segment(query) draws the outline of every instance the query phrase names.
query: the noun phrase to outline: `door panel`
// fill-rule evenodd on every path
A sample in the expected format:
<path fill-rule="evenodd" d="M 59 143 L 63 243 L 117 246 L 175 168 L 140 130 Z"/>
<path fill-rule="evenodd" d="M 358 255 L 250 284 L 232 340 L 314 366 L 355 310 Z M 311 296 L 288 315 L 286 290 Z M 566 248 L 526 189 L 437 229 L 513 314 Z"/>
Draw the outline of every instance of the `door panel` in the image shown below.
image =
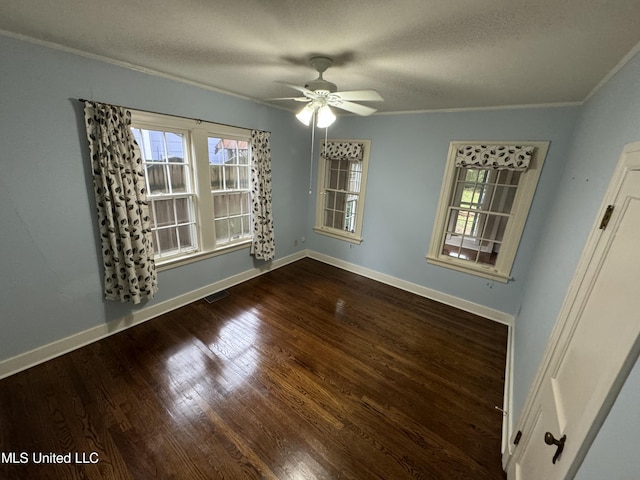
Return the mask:
<path fill-rule="evenodd" d="M 516 464 L 516 480 L 533 480 L 548 479 L 552 478 L 554 466 L 550 460 L 552 457 L 548 454 L 553 451 L 548 447 L 549 450 L 539 448 L 546 432 L 550 432 L 559 431 L 560 427 L 556 416 L 547 414 L 546 412 L 552 411 L 556 402 L 553 389 L 553 382 L 547 382 L 544 386 L 542 397 L 538 410 L 536 414 L 536 418 L 531 428 L 531 434 L 526 437 L 526 443 L 522 445 L 523 451 L 522 460 Z"/>
<path fill-rule="evenodd" d="M 538 399 L 533 404 L 534 420 L 523 434 L 523 444 L 517 450 L 515 468 L 509 468 L 509 478 L 520 480 L 552 480 L 572 477 L 614 400 L 638 354 L 640 346 L 640 243 L 640 170 L 628 170 L 622 182 L 614 203 L 615 210 L 607 229 L 602 232 L 571 305 L 565 320 L 572 328 L 559 343 L 552 356 L 547 373 L 543 378 Z M 557 449 L 557 445 L 547 445 L 544 440 L 546 432 L 550 432 L 557 440 L 566 434 L 566 441 L 562 454 L 554 465 L 552 459 Z M 633 151 L 627 154 L 628 163 L 640 166 L 640 152 Z"/>

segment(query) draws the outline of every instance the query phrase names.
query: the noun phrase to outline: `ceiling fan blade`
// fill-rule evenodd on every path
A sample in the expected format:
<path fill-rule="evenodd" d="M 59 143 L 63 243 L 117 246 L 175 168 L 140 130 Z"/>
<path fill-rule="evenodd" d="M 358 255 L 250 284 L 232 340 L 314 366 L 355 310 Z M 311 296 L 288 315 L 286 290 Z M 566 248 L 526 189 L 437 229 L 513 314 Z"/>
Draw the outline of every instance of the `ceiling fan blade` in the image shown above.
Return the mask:
<path fill-rule="evenodd" d="M 269 98 L 265 100 L 268 101 L 278 101 L 291 100 L 299 102 L 307 102 L 311 101 L 311 99 L 307 97 L 280 97 L 278 98 Z"/>
<path fill-rule="evenodd" d="M 334 93 L 334 95 L 337 95 L 346 101 L 385 101 L 382 97 L 377 91 L 373 90 L 358 90 L 354 91 L 339 91 Z"/>
<path fill-rule="evenodd" d="M 317 97 L 317 95 L 312 91 L 304 87 L 303 87 L 285 82 L 284 82 L 278 81 L 280 82 L 275 82 L 280 84 L 299 91 L 305 95 L 307 97 L 313 99 Z"/>
<path fill-rule="evenodd" d="M 358 115 L 365 116 L 369 115 L 377 111 L 377 109 L 355 103 L 351 102 L 343 101 L 336 101 L 338 102 L 328 101 L 329 105 L 339 108 Z"/>

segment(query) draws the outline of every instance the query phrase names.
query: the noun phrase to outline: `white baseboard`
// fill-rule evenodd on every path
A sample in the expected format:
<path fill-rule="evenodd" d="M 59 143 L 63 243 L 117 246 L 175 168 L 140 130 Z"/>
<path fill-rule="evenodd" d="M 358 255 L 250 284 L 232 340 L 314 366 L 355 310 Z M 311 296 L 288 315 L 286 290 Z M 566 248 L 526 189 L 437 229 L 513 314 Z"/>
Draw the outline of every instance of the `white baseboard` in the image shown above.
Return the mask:
<path fill-rule="evenodd" d="M 509 326 L 513 325 L 514 316 L 509 314 L 472 302 L 435 290 L 410 282 L 332 257 L 313 251 L 309 251 L 307 255 L 311 258 L 366 277 L 401 289 L 418 295 L 486 318 Z"/>
<path fill-rule="evenodd" d="M 248 270 L 171 299 L 134 312 L 124 317 L 77 333 L 10 358 L 0 361 L 0 379 L 4 378 L 104 338 L 183 306 L 207 296 L 238 284 L 308 256 L 308 251 L 304 250 L 289 256 L 266 263 L 261 267 Z"/>
<path fill-rule="evenodd" d="M 513 426 L 513 383 L 514 361 L 513 343 L 514 335 L 515 321 L 509 328 L 508 334 L 505 373 L 503 408 L 504 412 L 502 430 L 502 444 L 501 448 L 503 469 L 506 467 L 506 463 L 513 450 L 513 445 L 511 441 Z"/>

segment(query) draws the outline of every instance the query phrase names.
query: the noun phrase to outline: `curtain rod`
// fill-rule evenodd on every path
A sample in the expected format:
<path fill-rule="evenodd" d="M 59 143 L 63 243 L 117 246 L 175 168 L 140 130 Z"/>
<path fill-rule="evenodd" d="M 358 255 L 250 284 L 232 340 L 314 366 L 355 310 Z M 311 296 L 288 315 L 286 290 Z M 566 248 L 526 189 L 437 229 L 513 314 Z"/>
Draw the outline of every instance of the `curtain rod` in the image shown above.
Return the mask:
<path fill-rule="evenodd" d="M 251 128 L 243 127 L 206 120 L 189 117 L 178 115 L 146 110 L 120 105 L 105 102 L 101 102 L 79 98 L 78 101 L 85 103 L 100 103 L 117 107 L 124 108 L 128 110 L 133 110 L 141 112 L 168 116 L 195 121 L 199 124 L 203 122 L 212 123 L 224 126 L 233 128 L 237 128 L 247 130 L 252 130 Z M 266 132 L 271 133 L 270 130 Z"/>

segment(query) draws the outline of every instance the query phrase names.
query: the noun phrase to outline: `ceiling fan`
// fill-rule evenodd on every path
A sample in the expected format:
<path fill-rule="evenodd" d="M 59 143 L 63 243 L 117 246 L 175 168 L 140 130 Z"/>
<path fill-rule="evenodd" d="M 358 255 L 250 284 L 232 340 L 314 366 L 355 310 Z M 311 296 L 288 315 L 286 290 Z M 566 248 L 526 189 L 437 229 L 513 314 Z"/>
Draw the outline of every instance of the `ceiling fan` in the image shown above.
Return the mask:
<path fill-rule="evenodd" d="M 336 119 L 330 107 L 335 107 L 359 115 L 365 116 L 374 113 L 376 109 L 353 102 L 359 101 L 374 102 L 383 100 L 380 94 L 373 90 L 337 91 L 337 86 L 323 78 L 323 74 L 333 63 L 333 59 L 322 56 L 314 56 L 309 61 L 310 65 L 320 74 L 317 78 L 306 83 L 304 87 L 282 82 L 278 82 L 302 93 L 302 97 L 295 97 L 277 98 L 272 100 L 292 100 L 308 103 L 296 116 L 301 122 L 308 126 L 313 118 L 317 115 L 317 126 L 321 128 L 329 127 Z"/>

